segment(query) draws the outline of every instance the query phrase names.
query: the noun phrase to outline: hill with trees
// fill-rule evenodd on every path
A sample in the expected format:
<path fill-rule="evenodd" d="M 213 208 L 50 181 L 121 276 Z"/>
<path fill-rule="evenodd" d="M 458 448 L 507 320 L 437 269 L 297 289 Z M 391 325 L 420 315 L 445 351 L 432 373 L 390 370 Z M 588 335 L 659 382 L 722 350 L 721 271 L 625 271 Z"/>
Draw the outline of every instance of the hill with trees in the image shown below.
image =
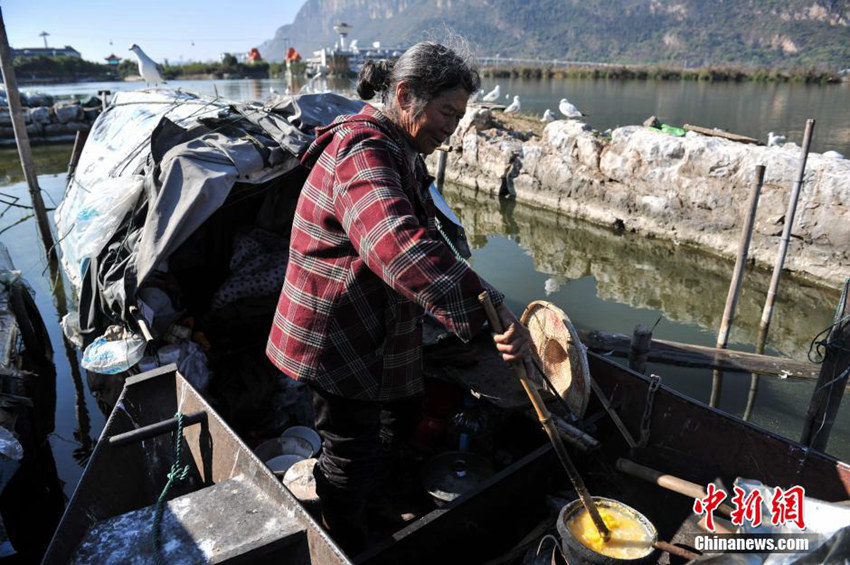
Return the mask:
<path fill-rule="evenodd" d="M 348 39 L 358 39 L 361 46 L 380 40 L 384 46 L 407 45 L 423 39 L 443 40 L 448 28 L 471 41 L 479 55 L 624 64 L 657 64 L 688 67 L 715 65 L 738 65 L 750 68 L 794 68 L 813 67 L 836 70 L 850 65 L 850 0 L 509 0 L 307 0 L 292 24 L 281 26 L 273 38 L 259 46 L 266 59 L 279 61 L 290 44 L 306 56 L 314 50 L 333 45 L 337 37 L 332 26 L 343 21 L 354 27 Z"/>

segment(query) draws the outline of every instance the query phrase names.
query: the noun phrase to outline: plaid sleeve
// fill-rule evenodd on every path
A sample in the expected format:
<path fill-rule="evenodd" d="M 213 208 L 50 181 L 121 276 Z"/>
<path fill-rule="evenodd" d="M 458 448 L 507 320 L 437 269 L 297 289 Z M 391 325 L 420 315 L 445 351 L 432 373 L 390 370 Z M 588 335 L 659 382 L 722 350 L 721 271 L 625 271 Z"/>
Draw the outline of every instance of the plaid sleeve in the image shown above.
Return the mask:
<path fill-rule="evenodd" d="M 443 243 L 431 237 L 415 215 L 413 204 L 402 185 L 397 163 L 382 134 L 368 127 L 348 132 L 340 143 L 336 161 L 333 203 L 335 214 L 359 255 L 370 269 L 400 294 L 426 308 L 451 331 L 467 342 L 479 329 L 486 318 L 477 298 L 482 291 L 490 289 L 467 264 L 457 259 Z M 497 291 L 490 296 L 500 303 L 503 297 Z"/>

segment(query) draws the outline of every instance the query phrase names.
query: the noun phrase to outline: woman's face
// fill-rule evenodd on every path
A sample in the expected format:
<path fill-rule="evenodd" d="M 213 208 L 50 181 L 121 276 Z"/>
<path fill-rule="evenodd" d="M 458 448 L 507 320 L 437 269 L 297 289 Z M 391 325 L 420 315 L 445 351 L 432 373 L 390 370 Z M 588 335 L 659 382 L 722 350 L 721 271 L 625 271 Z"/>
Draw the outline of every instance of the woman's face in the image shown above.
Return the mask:
<path fill-rule="evenodd" d="M 469 94 L 461 87 L 444 91 L 429 102 L 419 116 L 413 116 L 413 105 L 410 101 L 409 91 L 406 84 L 401 82 L 396 89 L 396 101 L 399 112 L 400 125 L 412 137 L 414 149 L 423 154 L 429 155 L 449 137 L 456 129 L 459 121 L 464 116 L 469 98 Z"/>

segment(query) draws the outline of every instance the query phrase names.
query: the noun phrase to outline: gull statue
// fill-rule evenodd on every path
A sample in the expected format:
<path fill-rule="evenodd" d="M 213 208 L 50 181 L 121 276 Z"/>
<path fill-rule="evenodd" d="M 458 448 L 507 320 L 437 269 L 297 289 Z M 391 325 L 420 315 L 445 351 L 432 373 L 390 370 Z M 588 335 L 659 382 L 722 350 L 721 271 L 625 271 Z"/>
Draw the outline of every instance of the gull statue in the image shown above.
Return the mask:
<path fill-rule="evenodd" d="M 576 118 L 580 118 L 586 115 L 580 112 L 576 106 L 571 103 L 565 98 L 562 98 L 559 103 L 559 111 L 569 119 Z"/>
<path fill-rule="evenodd" d="M 521 107 L 520 100 L 519 96 L 514 96 L 513 102 L 503 111 L 506 113 L 518 113 Z"/>
<path fill-rule="evenodd" d="M 499 98 L 500 94 L 500 86 L 497 84 L 494 89 L 485 95 L 482 100 L 485 102 L 494 102 Z"/>
<path fill-rule="evenodd" d="M 143 50 L 135 43 L 128 49 L 133 52 L 137 60 L 139 73 L 148 86 L 151 84 L 156 85 L 165 82 L 160 71 L 162 67 L 145 54 Z"/>
<path fill-rule="evenodd" d="M 541 120 L 541 122 L 548 123 L 556 120 L 556 116 L 551 110 L 547 108 L 545 111 Z"/>

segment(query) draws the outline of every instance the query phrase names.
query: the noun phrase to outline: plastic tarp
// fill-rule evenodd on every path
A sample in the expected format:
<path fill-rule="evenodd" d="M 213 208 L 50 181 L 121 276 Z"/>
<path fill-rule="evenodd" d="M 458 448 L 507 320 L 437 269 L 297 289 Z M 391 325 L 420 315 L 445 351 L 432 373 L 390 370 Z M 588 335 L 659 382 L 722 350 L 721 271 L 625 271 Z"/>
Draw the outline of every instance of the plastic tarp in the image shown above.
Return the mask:
<path fill-rule="evenodd" d="M 86 267 L 115 233 L 129 212 L 140 207 L 140 201 L 147 192 L 149 211 L 131 265 L 135 268 L 137 285 L 223 203 L 235 183 L 262 183 L 297 166 L 297 157 L 308 147 L 315 126 L 328 123 L 340 114 L 357 112 L 364 104 L 332 93 L 280 98 L 269 104 L 235 104 L 219 99 L 174 89 L 148 89 L 117 94 L 109 107 L 94 124 L 72 180 L 55 215 L 60 236 L 64 267 L 72 283 L 79 292 Z M 258 141 L 259 133 L 267 142 Z"/>
<path fill-rule="evenodd" d="M 177 124 L 191 124 L 202 118 L 216 115 L 227 108 L 227 104 L 223 101 L 203 97 L 177 90 L 156 89 L 117 93 L 108 109 L 98 117 L 90 132 L 73 177 L 54 215 L 60 239 L 64 268 L 71 282 L 79 292 L 87 257 L 96 254 L 118 226 L 127 210 L 127 202 L 139 195 L 144 164 L 150 155 L 150 136 L 162 118 L 166 117 Z M 108 222 L 108 229 L 91 228 L 92 219 L 97 223 Z"/>

